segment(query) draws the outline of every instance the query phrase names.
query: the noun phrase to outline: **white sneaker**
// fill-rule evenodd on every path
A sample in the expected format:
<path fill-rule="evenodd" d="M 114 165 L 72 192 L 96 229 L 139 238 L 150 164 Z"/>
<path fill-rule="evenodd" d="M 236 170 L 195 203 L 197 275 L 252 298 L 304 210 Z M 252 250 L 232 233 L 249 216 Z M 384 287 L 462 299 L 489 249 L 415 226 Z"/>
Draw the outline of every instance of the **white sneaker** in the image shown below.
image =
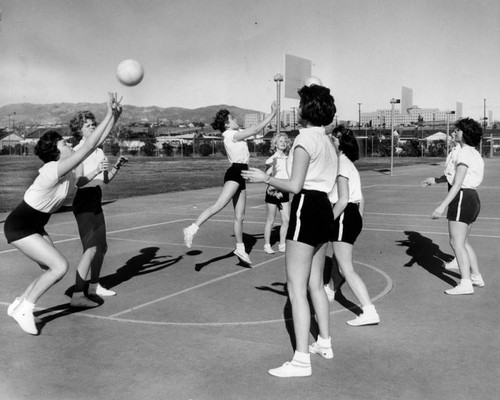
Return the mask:
<path fill-rule="evenodd" d="M 369 312 L 365 311 L 354 319 L 346 322 L 348 325 L 353 326 L 359 326 L 376 325 L 380 322 L 380 318 L 378 314 L 375 310 L 373 310 Z"/>
<path fill-rule="evenodd" d="M 279 252 L 284 253 L 286 250 L 286 243 L 282 244 L 280 243 L 278 246 L 278 248 Z"/>
<path fill-rule="evenodd" d="M 333 351 L 331 346 L 329 347 L 324 347 L 320 346 L 316 341 L 309 346 L 309 352 L 313 354 L 318 354 L 322 356 L 323 358 L 328 359 L 332 359 L 334 356 Z"/>
<path fill-rule="evenodd" d="M 472 285 L 480 287 L 484 287 L 485 285 L 485 283 L 483 279 L 481 274 L 471 274 L 471 277 Z"/>
<path fill-rule="evenodd" d="M 24 302 L 20 302 L 22 303 L 13 311 L 11 316 L 19 325 L 24 331 L 28 333 L 33 335 L 37 335 L 38 331 L 36 327 L 33 312 L 33 308 L 29 306 Z"/>
<path fill-rule="evenodd" d="M 252 264 L 250 260 L 249 255 L 243 250 L 235 249 L 233 253 L 242 261 L 247 264 L 250 265 Z"/>
<path fill-rule="evenodd" d="M 13 312 L 21 302 L 20 298 L 18 297 L 8 306 L 7 311 L 7 315 L 11 317 Z"/>
<path fill-rule="evenodd" d="M 272 248 L 270 244 L 265 244 L 264 247 L 264 251 L 268 254 L 274 254 L 275 252 Z"/>
<path fill-rule="evenodd" d="M 310 376 L 312 373 L 311 365 L 294 360 L 290 362 L 286 362 L 280 367 L 268 370 L 268 374 L 278 377 L 303 377 Z"/>
<path fill-rule="evenodd" d="M 190 225 L 190 226 L 183 229 L 184 241 L 186 247 L 191 248 L 194 235 L 197 233 L 197 230 L 194 225 L 193 227 L 194 224 Z"/>
<path fill-rule="evenodd" d="M 329 302 L 333 302 L 335 299 L 335 291 L 331 289 L 330 288 L 328 284 L 324 285 L 324 287 L 325 291 Z"/>
<path fill-rule="evenodd" d="M 453 288 L 451 289 L 446 290 L 445 293 L 451 295 L 465 295 L 472 294 L 475 292 L 474 291 L 471 280 L 461 280 L 459 284 Z"/>
<path fill-rule="evenodd" d="M 445 262 L 444 264 L 444 268 L 447 270 L 459 270 L 458 264 L 456 258 L 455 258 L 449 262 Z"/>
<path fill-rule="evenodd" d="M 116 294 L 116 292 L 102 287 L 98 282 L 95 293 L 91 293 L 91 294 L 95 294 L 102 297 L 105 296 L 103 297 L 115 296 Z"/>

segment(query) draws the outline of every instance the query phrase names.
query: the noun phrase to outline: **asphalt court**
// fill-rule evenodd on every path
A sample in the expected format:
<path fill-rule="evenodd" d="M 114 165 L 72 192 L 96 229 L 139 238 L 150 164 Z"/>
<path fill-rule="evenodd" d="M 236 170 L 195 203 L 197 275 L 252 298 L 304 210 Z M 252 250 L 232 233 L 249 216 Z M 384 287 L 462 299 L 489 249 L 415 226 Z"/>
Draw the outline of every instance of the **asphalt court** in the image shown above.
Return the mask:
<path fill-rule="evenodd" d="M 40 337 L 23 336 L 17 325 L 3 313 L 1 335 L 4 339 L 20 341 L 6 352 L 7 365 L 0 373 L 5 377 L 3 386 L 14 399 L 27 398 L 28 390 L 8 385 L 17 381 L 22 369 L 8 361 L 23 355 L 23 348 L 33 353 L 35 341 L 54 357 L 53 361 L 44 359 L 45 366 L 62 361 L 53 347 L 68 332 L 79 332 L 89 326 L 95 332 L 118 332 L 128 338 L 120 344 L 103 338 L 95 345 L 105 354 L 137 340 L 145 329 L 154 334 L 148 337 L 151 346 L 157 345 L 160 353 L 176 355 L 180 374 L 158 376 L 155 368 L 143 366 L 149 375 L 141 392 L 153 398 L 272 398 L 306 398 L 311 389 L 320 396 L 337 392 L 338 398 L 464 398 L 469 393 L 460 373 L 431 375 L 458 359 L 454 354 L 429 356 L 435 366 L 429 369 L 429 360 L 421 358 L 423 344 L 437 352 L 449 346 L 470 346 L 469 338 L 457 333 L 465 328 L 451 316 L 461 313 L 466 314 L 476 341 L 482 341 L 471 353 L 463 352 L 459 359 L 471 364 L 475 393 L 487 399 L 499 387 L 493 376 L 498 372 L 498 359 L 489 347 L 499 341 L 490 334 L 499 321 L 493 312 L 497 301 L 500 218 L 498 212 L 500 193 L 499 160 L 486 159 L 486 178 L 479 191 L 482 204 L 481 215 L 471 232 L 471 242 L 478 254 L 487 286 L 471 296 L 453 297 L 444 295 L 443 291 L 458 282 L 458 274 L 441 269 L 441 262 L 451 257 L 446 219 L 432 220 L 428 217 L 447 191 L 445 185 L 422 188 L 419 184 L 425 177 L 441 175 L 443 164 L 395 168 L 393 177 L 386 171 L 366 171 L 361 174 L 366 205 L 363 231 L 354 250 L 354 266 L 365 282 L 382 319 L 379 327 L 351 328 L 344 324 L 358 310 L 356 300 L 346 284 L 331 307 L 331 323 L 336 352 L 337 366 L 314 360 L 313 378 L 305 386 L 285 388 L 267 377 L 266 370 L 290 356 L 290 341 L 286 328 L 288 316 L 285 288 L 284 254 L 267 255 L 263 250 L 263 232 L 265 217 L 264 185 L 248 185 L 248 199 L 244 229 L 246 246 L 254 267 L 249 269 L 233 255 L 232 210 L 231 204 L 201 227 L 190 250 L 183 245 L 182 228 L 190 224 L 202 210 L 217 198 L 220 188 L 131 198 L 105 204 L 109 248 L 101 275 L 102 284 L 119 292 L 98 308 L 75 313 L 68 308 L 75 266 L 82 251 L 72 212 L 59 212 L 52 217 L 47 229 L 57 247 L 70 261 L 70 272 L 39 300 L 36 315 L 42 321 Z M 0 244 L 1 281 L 0 304 L 4 309 L 38 274 L 36 266 L 3 240 Z M 45 385 L 49 390 L 46 398 L 85 398 L 74 386 L 78 376 L 65 372 L 63 383 L 38 371 L 29 371 L 34 385 Z M 204 346 L 206 368 L 192 372 L 194 354 L 184 361 L 172 341 L 181 340 L 178 335 L 190 343 L 193 350 Z M 118 390 L 117 378 L 134 374 L 124 359 L 119 365 L 114 364 L 116 379 L 101 383 L 100 394 Z M 216 373 L 217 368 L 234 372 L 240 381 L 240 393 L 235 397 L 235 383 L 229 383 Z M 263 367 L 248 370 L 236 361 L 242 357 L 261 360 Z M 421 371 L 418 382 L 399 382 L 401 371 Z M 392 348 L 417 334 L 421 342 L 412 349 L 405 346 L 393 353 Z M 221 339 L 236 359 L 220 354 Z M 355 373 L 349 374 L 344 367 L 367 375 L 361 385 Z M 98 366 L 107 365 L 105 360 L 94 354 L 92 362 Z M 401 352 L 418 361 L 416 365 L 400 359 Z M 336 377 L 329 383 L 315 384 L 314 375 L 322 379 Z M 171 396 L 162 397 L 163 384 L 170 386 Z M 374 371 L 381 361 L 391 372 Z M 266 385 L 258 390 L 253 383 L 265 378 Z M 123 398 L 141 398 L 138 389 Z M 222 367 L 214 361 L 222 356 L 228 365 Z M 219 389 L 207 391 L 208 381 Z M 138 352 L 130 361 L 135 362 L 143 356 Z M 418 313 L 408 321 L 408 310 Z M 75 349 L 69 341 L 65 354 Z M 368 365 L 356 365 L 356 356 Z M 485 322 L 479 315 L 493 315 Z M 444 337 L 438 338 L 432 333 L 438 331 Z M 3 222 L 7 214 L 0 214 Z"/>

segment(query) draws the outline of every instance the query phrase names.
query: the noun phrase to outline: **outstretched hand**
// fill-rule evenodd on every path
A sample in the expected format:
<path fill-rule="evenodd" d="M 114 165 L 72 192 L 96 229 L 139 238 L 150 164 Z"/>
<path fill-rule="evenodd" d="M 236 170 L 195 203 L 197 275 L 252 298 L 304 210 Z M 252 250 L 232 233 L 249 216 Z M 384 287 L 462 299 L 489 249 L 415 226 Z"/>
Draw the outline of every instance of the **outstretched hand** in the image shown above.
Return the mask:
<path fill-rule="evenodd" d="M 108 106 L 111 110 L 116 121 L 120 116 L 122 112 L 122 109 L 121 102 L 123 98 L 123 95 L 118 101 L 118 96 L 116 92 L 112 93 L 113 92 L 108 92 L 109 98 L 108 102 Z"/>
<path fill-rule="evenodd" d="M 274 114 L 277 112 L 277 102 L 275 101 L 273 101 L 271 105 L 271 113 Z"/>
<path fill-rule="evenodd" d="M 241 173 L 242 177 L 249 182 L 253 183 L 264 182 L 269 178 L 269 175 L 268 175 L 263 171 L 257 168 L 252 167 L 247 170 L 243 170 Z"/>

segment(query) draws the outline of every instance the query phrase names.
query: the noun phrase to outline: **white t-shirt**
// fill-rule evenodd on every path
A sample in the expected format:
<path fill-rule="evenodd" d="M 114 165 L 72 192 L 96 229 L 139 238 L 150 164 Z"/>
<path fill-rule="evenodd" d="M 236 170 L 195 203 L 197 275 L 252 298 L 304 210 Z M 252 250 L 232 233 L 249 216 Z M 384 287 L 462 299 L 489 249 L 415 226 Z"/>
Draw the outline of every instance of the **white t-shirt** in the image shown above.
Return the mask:
<path fill-rule="evenodd" d="M 39 174 L 25 193 L 24 200 L 30 206 L 39 211 L 47 213 L 53 213 L 63 205 L 64 201 L 68 195 L 69 189 L 74 186 L 74 180 L 75 176 L 73 171 L 58 179 L 57 168 L 59 161 L 53 161 L 44 164 L 39 170 Z"/>
<path fill-rule="evenodd" d="M 86 175 L 92 171 L 96 170 L 100 162 L 107 159 L 102 149 L 97 148 L 81 163 L 83 170 L 83 175 Z M 104 179 L 104 175 L 102 171 L 92 179 L 92 180 L 82 187 L 93 187 L 101 185 Z M 74 148 L 75 151 L 82 146 L 85 139 L 83 138 L 78 145 L 77 144 Z"/>
<path fill-rule="evenodd" d="M 277 152 L 267 159 L 265 163 L 268 168 L 267 173 L 272 175 L 273 177 L 281 179 L 288 179 L 289 177 L 286 164 L 287 162 L 287 156 L 283 154 Z"/>
<path fill-rule="evenodd" d="M 342 152 L 339 156 L 338 176 L 342 176 L 348 179 L 349 195 L 348 202 L 353 203 L 359 203 L 362 198 L 361 182 L 359 173 L 353 162 L 344 154 Z M 334 189 L 329 193 L 329 199 L 332 204 L 334 204 L 339 200 L 338 191 L 338 186 L 336 182 Z"/>
<path fill-rule="evenodd" d="M 228 158 L 230 163 L 248 164 L 250 155 L 246 141 L 244 140 L 233 142 L 234 136 L 239 131 L 233 130 L 227 130 L 222 134 L 224 139 L 223 141 Z"/>
<path fill-rule="evenodd" d="M 476 189 L 481 183 L 483 179 L 484 171 L 484 162 L 481 156 L 478 151 L 474 148 L 470 146 L 463 146 L 459 151 L 457 156 L 456 163 L 457 167 L 461 164 L 468 166 L 466 175 L 462 183 L 461 188 L 466 189 Z"/>
<path fill-rule="evenodd" d="M 449 184 L 452 185 L 456 169 L 456 160 L 458 153 L 458 152 L 461 148 L 460 144 L 457 143 L 452 149 L 448 155 L 446 161 L 445 165 L 444 174 Z"/>
<path fill-rule="evenodd" d="M 324 127 L 313 127 L 309 128 L 300 129 L 300 133 L 295 139 L 287 161 L 287 167 L 288 173 L 291 177 L 295 147 L 301 146 L 310 156 L 310 161 L 304 184 L 303 189 L 321 191 L 328 193 L 333 189 L 338 171 L 338 159 L 336 151 L 332 142 L 325 132 Z"/>

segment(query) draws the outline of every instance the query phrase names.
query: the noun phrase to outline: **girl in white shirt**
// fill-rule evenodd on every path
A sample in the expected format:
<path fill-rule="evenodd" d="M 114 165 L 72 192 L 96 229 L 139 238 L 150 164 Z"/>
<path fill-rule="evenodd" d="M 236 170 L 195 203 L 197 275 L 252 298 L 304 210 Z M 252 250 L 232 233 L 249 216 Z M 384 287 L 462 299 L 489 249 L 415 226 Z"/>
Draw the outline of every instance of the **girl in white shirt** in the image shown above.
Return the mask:
<path fill-rule="evenodd" d="M 361 304 L 362 313 L 354 319 L 346 323 L 351 326 L 374 325 L 380 322 L 379 316 L 370 298 L 365 284 L 361 278 L 354 269 L 352 260 L 353 246 L 362 229 L 362 218 L 364 210 L 364 199 L 362 195 L 360 175 L 353 163 L 359 158 L 359 149 L 357 140 L 352 131 L 341 125 L 335 128 L 332 133 L 334 145 L 339 155 L 339 167 L 336 185 L 330 195 L 330 201 L 333 205 L 334 225 L 332 243 L 336 260 L 339 268 L 346 281 Z M 324 287 L 329 300 L 333 302 L 335 294 L 334 283 L 331 281 Z"/>
<path fill-rule="evenodd" d="M 286 235 L 288 227 L 290 210 L 289 196 L 289 192 L 284 192 L 267 185 L 265 199 L 267 211 L 266 223 L 264 229 L 264 251 L 269 254 L 275 253 L 271 246 L 271 231 L 276 215 L 276 211 L 279 209 L 281 217 L 280 236 L 280 241 L 278 247 L 280 252 L 285 252 L 286 244 Z M 276 151 L 265 163 L 268 168 L 267 173 L 271 176 L 281 179 L 288 179 L 288 173 L 286 167 L 287 157 L 286 153 L 289 149 L 290 145 L 290 140 L 286 133 L 279 133 L 272 138 L 271 143 L 271 150 L 276 149 Z"/>
<path fill-rule="evenodd" d="M 431 215 L 432 220 L 442 216 L 448 206 L 447 216 L 450 239 L 450 244 L 457 260 L 461 276 L 460 282 L 456 287 L 446 290 L 446 294 L 453 295 L 474 294 L 473 286 L 483 287 L 485 283 L 480 273 L 476 254 L 468 240 L 472 224 L 478 217 L 480 210 L 480 201 L 476 190 L 483 180 L 484 170 L 484 163 L 482 157 L 475 148 L 480 144 L 482 136 L 482 130 L 479 123 L 469 118 L 465 118 L 456 122 L 455 137 L 461 148 L 457 155 L 453 183 L 446 197 Z"/>
<path fill-rule="evenodd" d="M 112 127 L 121 114 L 121 106 L 115 95 L 109 94 L 107 105 L 107 113 L 103 120 L 83 146 L 74 152 L 68 144 L 56 131 L 49 131 L 43 134 L 35 147 L 35 153 L 44 163 L 37 177 L 25 194 L 23 202 L 12 211 L 7 218 L 4 227 L 5 234 L 7 241 L 40 266 L 45 271 L 28 286 L 26 290 L 8 307 L 7 314 L 16 320 L 24 331 L 33 335 L 38 333 L 33 314 L 35 304 L 44 293 L 64 276 L 68 268 L 68 261 L 55 247 L 45 228 L 51 215 L 62 205 L 68 194 L 74 168 L 92 153 L 102 139 L 108 135 Z"/>
<path fill-rule="evenodd" d="M 73 200 L 73 213 L 77 222 L 83 249 L 83 254 L 77 266 L 76 273 L 75 287 L 70 304 L 71 307 L 82 308 L 95 307 L 103 303 L 102 296 L 114 296 L 115 292 L 102 287 L 99 283 L 100 272 L 107 249 L 106 230 L 104 215 L 101 204 L 102 200 L 102 191 L 101 186 L 112 181 L 121 167 L 126 161 L 126 157 L 120 156 L 110 171 L 108 161 L 102 149 L 97 147 L 76 169 L 76 185 L 78 189 Z M 80 111 L 70 120 L 70 128 L 77 143 L 74 149 L 79 149 L 92 134 L 96 126 L 96 120 L 94 114 L 89 111 Z M 90 280 L 86 296 L 84 291 L 90 270 Z M 103 143 L 105 138 L 101 138 L 99 145 Z"/>
<path fill-rule="evenodd" d="M 199 227 L 211 217 L 219 212 L 232 200 L 234 207 L 234 233 L 236 241 L 236 248 L 233 253 L 242 261 L 248 265 L 252 265 L 243 242 L 243 222 L 246 203 L 246 189 L 245 182 L 241 175 L 241 171 L 248 169 L 249 155 L 250 155 L 246 139 L 256 134 L 268 125 L 274 117 L 276 113 L 276 104 L 274 101 L 271 106 L 271 114 L 264 119 L 261 123 L 257 125 L 244 130 L 240 130 L 237 122 L 229 112 L 228 110 L 223 109 L 218 111 L 212 125 L 213 128 L 218 130 L 223 133 L 225 149 L 231 166 L 226 172 L 224 179 L 224 185 L 218 198 L 214 204 L 206 209 L 201 213 L 193 224 L 183 230 L 185 244 L 189 249 L 192 245 L 193 237 L 198 231 Z"/>
<path fill-rule="evenodd" d="M 333 212 L 327 195 L 334 187 L 338 163 L 337 154 L 332 142 L 326 134 L 324 126 L 331 124 L 335 115 L 336 108 L 329 89 L 318 85 L 313 85 L 309 87 L 305 86 L 299 90 L 300 102 L 299 114 L 305 127 L 295 139 L 288 160 L 289 179 L 279 179 L 268 175 L 263 171 L 253 168 L 241 173 L 249 182 L 264 182 L 282 191 L 294 193 L 291 208 L 285 255 L 288 294 L 291 305 L 296 346 L 292 361 L 268 371 L 271 375 L 281 377 L 295 377 L 311 375 L 310 353 L 316 353 L 327 359 L 333 358 L 333 354 L 329 332 L 329 303 L 324 290 L 323 271 L 327 244 L 330 240 L 333 223 Z M 313 304 L 319 329 L 319 335 L 316 342 L 308 346 L 311 317 L 307 293 L 309 292 Z"/>

